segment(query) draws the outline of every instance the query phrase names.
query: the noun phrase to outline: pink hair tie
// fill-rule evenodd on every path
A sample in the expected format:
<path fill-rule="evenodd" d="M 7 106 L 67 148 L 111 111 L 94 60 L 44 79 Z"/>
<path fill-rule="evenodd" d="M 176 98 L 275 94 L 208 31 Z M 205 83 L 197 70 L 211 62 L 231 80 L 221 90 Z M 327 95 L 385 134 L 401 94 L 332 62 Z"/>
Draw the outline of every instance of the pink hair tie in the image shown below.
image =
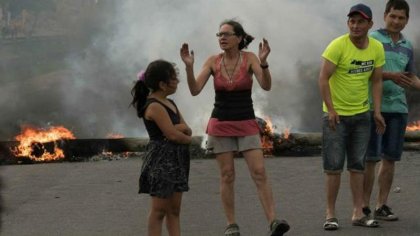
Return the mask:
<path fill-rule="evenodd" d="M 145 71 L 141 70 L 142 71 L 138 72 L 137 77 L 139 81 L 143 81 L 144 83 L 145 79 Z"/>

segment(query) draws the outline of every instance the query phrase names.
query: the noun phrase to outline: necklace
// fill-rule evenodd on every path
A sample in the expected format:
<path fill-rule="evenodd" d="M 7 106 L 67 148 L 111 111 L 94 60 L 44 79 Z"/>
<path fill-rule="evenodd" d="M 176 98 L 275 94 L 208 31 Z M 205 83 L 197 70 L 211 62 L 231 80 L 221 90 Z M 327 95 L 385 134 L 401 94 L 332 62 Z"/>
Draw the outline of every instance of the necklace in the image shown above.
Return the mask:
<path fill-rule="evenodd" d="M 230 84 L 234 83 L 233 82 L 233 76 L 235 72 L 237 66 L 241 55 L 240 56 L 240 52 L 239 54 L 234 67 L 232 73 L 233 74 L 230 74 L 226 67 L 225 59 L 225 55 L 224 54 L 222 59 L 224 68 L 227 74 L 229 79 L 228 82 Z"/>

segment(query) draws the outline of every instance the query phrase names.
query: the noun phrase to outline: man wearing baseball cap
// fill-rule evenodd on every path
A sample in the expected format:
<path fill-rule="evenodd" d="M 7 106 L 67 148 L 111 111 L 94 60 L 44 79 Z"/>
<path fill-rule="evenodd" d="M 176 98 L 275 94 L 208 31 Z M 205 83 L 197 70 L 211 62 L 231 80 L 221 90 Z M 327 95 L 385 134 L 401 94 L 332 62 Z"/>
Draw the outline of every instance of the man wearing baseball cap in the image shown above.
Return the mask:
<path fill-rule="evenodd" d="M 372 14 L 371 9 L 367 6 L 363 4 L 356 4 L 358 5 L 354 5 L 350 10 L 347 16 L 349 17 L 355 14 L 360 14 L 360 16 L 369 21 L 373 20 L 372 19 Z"/>
<path fill-rule="evenodd" d="M 380 111 L 382 88 L 382 67 L 385 63 L 384 48 L 380 42 L 368 36 L 368 32 L 373 25 L 371 8 L 363 4 L 356 4 L 349 10 L 347 24 L 349 32 L 331 41 L 323 53 L 319 81 L 320 90 L 323 101 L 323 142 L 322 146 L 323 168 L 326 175 L 326 196 L 327 200 L 326 213 L 326 220 L 323 226 L 325 230 L 336 230 L 340 227 L 335 212 L 335 206 L 345 162 L 347 161 L 346 167 L 350 176 L 350 186 L 353 199 L 353 208 L 351 221 L 353 226 L 378 227 L 378 222 L 363 214 L 363 188 L 365 161 L 370 132 L 370 109 L 368 96 L 369 90 L 369 81 L 372 85 L 373 109 L 373 116 L 377 131 L 382 134 L 385 129 L 385 123 Z"/>

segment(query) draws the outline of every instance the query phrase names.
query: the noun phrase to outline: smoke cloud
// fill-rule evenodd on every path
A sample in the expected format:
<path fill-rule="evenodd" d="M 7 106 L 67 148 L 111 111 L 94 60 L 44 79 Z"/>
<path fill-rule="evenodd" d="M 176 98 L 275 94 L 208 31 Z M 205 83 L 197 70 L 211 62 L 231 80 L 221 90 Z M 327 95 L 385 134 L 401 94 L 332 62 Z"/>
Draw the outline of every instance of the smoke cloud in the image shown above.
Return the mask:
<path fill-rule="evenodd" d="M 137 72 L 145 68 L 150 61 L 162 58 L 176 63 L 180 72 L 180 82 L 177 93 L 173 97 L 187 122 L 193 129 L 195 135 L 203 135 L 214 102 L 214 92 L 211 78 L 200 95 L 194 97 L 190 95 L 186 81 L 184 66 L 179 56 L 179 49 L 185 41 L 195 53 L 195 63 L 194 68 L 196 75 L 207 57 L 220 52 L 215 34 L 221 21 L 233 18 L 241 22 L 247 32 L 255 37 L 248 50 L 257 53 L 258 43 L 265 37 L 273 49 L 268 59 L 273 80 L 273 89 L 268 92 L 263 91 L 254 80 L 254 105 L 257 115 L 261 117 L 271 117 L 273 124 L 280 130 L 290 127 L 292 131 L 319 131 L 322 105 L 317 83 L 321 53 L 332 39 L 348 32 L 346 24 L 348 10 L 356 2 L 347 0 L 343 1 L 327 0 L 312 1 L 238 0 L 227 1 L 219 0 L 184 0 L 180 1 L 160 0 L 142 1 L 132 0 L 118 1 L 98 0 L 96 4 L 107 4 L 102 13 L 95 32 L 88 46 L 81 52 L 69 52 L 64 56 L 66 69 L 21 80 L 9 80 L 0 87 L 0 105 L 2 109 L 0 140 L 9 140 L 19 133 L 20 124 L 29 124 L 42 127 L 50 125 L 62 125 L 73 131 L 77 138 L 102 138 L 111 133 L 118 133 L 128 137 L 146 136 L 142 121 L 137 118 L 134 109 L 128 106 L 131 100 L 130 91 L 136 78 Z M 410 21 L 404 32 L 417 48 L 416 42 L 420 37 L 420 29 L 413 24 L 419 20 L 420 1 L 410 0 L 411 11 Z M 374 29 L 382 27 L 385 1 L 361 1 L 372 7 L 374 17 Z"/>

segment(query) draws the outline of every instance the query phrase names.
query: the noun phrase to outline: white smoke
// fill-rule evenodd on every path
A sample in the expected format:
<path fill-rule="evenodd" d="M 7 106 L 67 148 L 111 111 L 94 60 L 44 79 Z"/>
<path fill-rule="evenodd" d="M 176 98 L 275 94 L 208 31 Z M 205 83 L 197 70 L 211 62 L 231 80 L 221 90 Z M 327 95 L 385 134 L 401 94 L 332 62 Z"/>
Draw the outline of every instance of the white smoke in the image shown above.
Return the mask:
<path fill-rule="evenodd" d="M 317 1 L 315 5 L 313 1 L 254 1 L 250 0 L 232 1 L 207 1 L 203 0 L 165 1 L 154 1 L 148 2 L 131 0 L 124 3 L 121 9 L 121 21 L 114 40 L 110 41 L 109 55 L 115 58 L 115 62 L 122 61 L 128 65 L 132 64 L 136 61 L 149 61 L 159 58 L 163 58 L 178 63 L 181 74 L 182 82 L 177 93 L 174 97 L 188 122 L 193 128 L 196 134 L 202 134 L 212 108 L 213 98 L 213 91 L 211 79 L 200 96 L 194 97 L 190 96 L 185 80 L 184 66 L 179 57 L 179 49 L 182 42 L 187 42 L 195 52 L 195 75 L 199 72 L 202 65 L 207 57 L 220 51 L 215 35 L 222 20 L 230 18 L 234 18 L 241 22 L 247 32 L 256 38 L 248 49 L 256 53 L 258 44 L 263 38 L 268 38 L 272 51 L 269 57 L 270 68 L 276 90 L 265 92 L 258 87 L 254 85 L 254 102 L 257 116 L 271 116 L 275 125 L 299 128 L 300 118 L 304 112 L 306 106 L 318 106 L 320 111 L 321 101 L 314 101 L 310 104 L 303 104 L 301 99 L 309 91 L 296 91 L 296 87 L 288 85 L 295 83 L 317 83 L 318 74 L 313 74 L 311 78 L 296 78 L 298 70 L 297 63 L 313 63 L 318 64 L 320 56 L 326 45 L 334 38 L 348 31 L 346 24 L 348 10 L 356 2 L 327 0 Z M 386 1 L 364 1 L 372 8 L 374 15 L 375 29 L 382 26 L 382 16 Z M 419 34 L 419 30 L 414 27 L 408 27 L 406 33 L 410 39 Z M 416 21 L 415 14 L 411 14 L 411 23 Z M 300 86 L 301 89 L 310 88 L 315 86 Z"/>
<path fill-rule="evenodd" d="M 138 71 L 145 68 L 150 61 L 161 58 L 178 64 L 181 82 L 178 86 L 178 91 L 173 97 L 187 122 L 193 129 L 195 135 L 203 135 L 214 101 L 212 78 L 199 96 L 193 97 L 189 93 L 183 64 L 179 56 L 179 50 L 182 43 L 187 42 L 195 53 L 195 75 L 199 72 L 207 57 L 220 52 L 215 34 L 223 20 L 233 18 L 242 23 L 246 32 L 256 37 L 247 50 L 257 53 L 258 44 L 264 37 L 268 40 L 272 49 L 268 59 L 273 80 L 273 89 L 269 92 L 264 91 L 254 82 L 254 106 L 258 116 L 269 116 L 278 128 L 291 127 L 296 130 L 315 129 L 320 126 L 318 114 L 311 114 L 309 110 L 321 111 L 321 102 L 318 95 L 317 79 L 321 52 L 332 39 L 349 31 L 346 25 L 348 9 L 357 2 L 346 0 L 341 1 L 331 0 L 303 0 L 299 1 L 251 0 L 184 0 L 180 1 L 162 0 L 123 0 L 113 4 L 113 8 L 101 23 L 103 32 L 93 37 L 92 43 L 84 51 L 82 55 L 68 56 L 67 61 L 71 69 L 63 73 L 53 73 L 48 76 L 56 76 L 50 87 L 36 90 L 41 92 L 58 91 L 41 99 L 28 97 L 27 92 L 19 93 L 22 84 L 8 83 L 0 89 L 2 100 L 0 104 L 3 110 L 19 110 L 6 118 L 0 118 L 2 126 L 17 126 L 22 123 L 45 124 L 50 123 L 63 125 L 73 130 L 77 138 L 101 138 L 111 132 L 130 137 L 146 135 L 141 121 L 136 117 L 134 109 L 127 107 L 131 100 L 130 91 Z M 413 23 L 419 21 L 419 1 L 409 0 L 411 11 L 410 21 L 405 31 L 406 36 L 415 44 L 415 39 L 419 37 L 420 29 Z M 374 18 L 374 30 L 383 26 L 383 13 L 386 1 L 360 1 L 372 7 Z M 34 108 L 46 110 L 45 114 L 30 115 Z M 315 124 L 307 125 L 308 116 L 314 115 Z M 3 132 L 1 139 L 12 139 L 10 132 Z M 24 87 L 33 89 L 40 84 L 35 82 Z"/>

